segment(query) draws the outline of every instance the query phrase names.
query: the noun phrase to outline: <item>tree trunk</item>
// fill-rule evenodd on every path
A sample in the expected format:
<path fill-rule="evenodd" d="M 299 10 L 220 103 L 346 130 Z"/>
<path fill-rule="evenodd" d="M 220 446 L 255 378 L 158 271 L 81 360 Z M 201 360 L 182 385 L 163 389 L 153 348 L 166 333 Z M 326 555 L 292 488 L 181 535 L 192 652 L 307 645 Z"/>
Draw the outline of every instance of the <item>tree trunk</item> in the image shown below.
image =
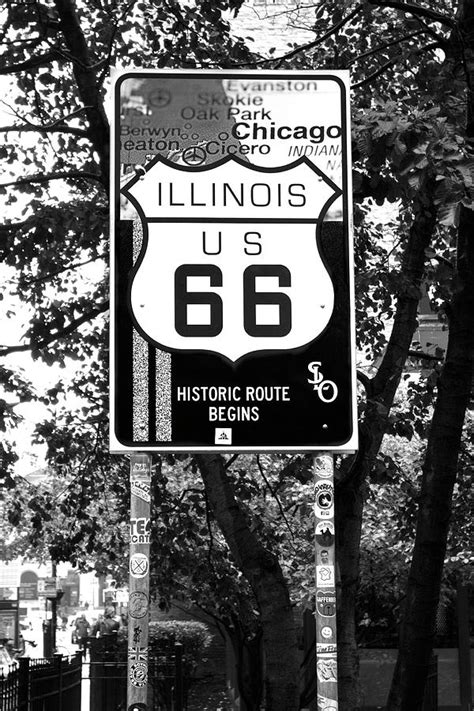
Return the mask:
<path fill-rule="evenodd" d="M 474 246 L 472 237 L 474 229 L 474 213 L 463 207 L 461 217 L 458 258 L 460 286 L 452 301 L 449 316 L 450 327 L 446 361 L 439 381 L 437 398 L 429 438 L 423 473 L 423 478 L 414 549 L 408 582 L 406 607 L 401 629 L 399 654 L 388 702 L 388 711 L 395 711 L 421 708 L 429 661 L 433 645 L 436 617 L 452 504 L 452 495 L 457 473 L 457 463 L 465 414 L 471 393 L 474 359 Z"/>
<path fill-rule="evenodd" d="M 461 204 L 457 249 L 457 270 L 455 275 L 454 294 L 448 310 L 449 334 L 446 358 L 438 384 L 438 392 L 426 451 L 414 547 L 407 587 L 407 598 L 400 633 L 400 646 L 387 706 L 388 711 L 409 711 L 421 708 L 434 639 L 436 619 L 452 506 L 452 496 L 457 474 L 458 457 L 466 411 L 472 391 L 474 363 L 474 212 Z M 474 17 L 474 0 L 460 0 L 456 17 L 458 24 L 451 38 L 451 50 L 448 54 L 447 69 L 452 69 L 453 78 L 460 69 L 464 74 L 467 84 L 466 136 L 472 141 L 474 137 L 474 99 L 472 89 L 474 74 L 474 42 L 472 32 Z"/>
<path fill-rule="evenodd" d="M 240 706 L 241 711 L 257 711 L 261 708 L 263 687 L 262 640 L 261 630 L 249 638 L 239 618 L 235 616 L 232 629 L 226 628 L 226 632 L 232 644 L 236 660 L 237 676 Z"/>
<path fill-rule="evenodd" d="M 61 29 L 65 42 L 73 60 L 72 67 L 80 97 L 84 105 L 85 113 L 89 122 L 89 135 L 95 150 L 98 154 L 102 180 L 107 193 L 109 186 L 109 127 L 101 94 L 101 88 L 98 84 L 96 74 L 97 70 L 92 59 L 76 13 L 74 0 L 55 0 L 55 4 L 61 23 Z"/>
<path fill-rule="evenodd" d="M 219 455 L 197 455 L 196 460 L 198 464 L 212 511 L 236 562 L 252 588 L 261 614 L 262 635 L 265 661 L 264 674 L 265 699 L 263 708 L 267 711 L 299 711 L 299 663 L 295 621 L 286 583 L 276 555 L 264 548 L 251 529 L 247 518 L 235 497 L 231 480 L 226 473 L 224 459 Z"/>
<path fill-rule="evenodd" d="M 396 312 L 390 338 L 381 364 L 374 378 L 367 381 L 367 406 L 363 422 L 360 427 L 360 448 L 336 482 L 336 542 L 342 590 L 338 591 L 338 630 L 339 648 L 338 652 L 339 706 L 340 711 L 356 711 L 360 708 L 359 669 L 355 621 L 355 604 L 359 573 L 359 556 L 364 502 L 368 477 L 377 456 L 387 427 L 388 419 L 406 362 L 417 323 L 417 313 L 425 261 L 425 251 L 431 242 L 436 223 L 436 210 L 432 201 L 433 188 L 432 181 L 427 180 L 424 190 L 420 192 L 414 205 L 414 219 L 410 232 L 401 269 L 401 284 L 398 296 Z"/>
<path fill-rule="evenodd" d="M 337 618 L 338 642 L 338 684 L 339 706 L 341 711 L 358 710 L 360 702 L 359 661 L 357 648 L 355 624 L 356 603 L 359 563 L 359 554 L 363 508 L 363 489 L 361 485 L 351 486 L 347 485 L 337 496 L 335 509 L 336 521 L 336 552 L 341 580 L 341 589 L 338 593 Z"/>

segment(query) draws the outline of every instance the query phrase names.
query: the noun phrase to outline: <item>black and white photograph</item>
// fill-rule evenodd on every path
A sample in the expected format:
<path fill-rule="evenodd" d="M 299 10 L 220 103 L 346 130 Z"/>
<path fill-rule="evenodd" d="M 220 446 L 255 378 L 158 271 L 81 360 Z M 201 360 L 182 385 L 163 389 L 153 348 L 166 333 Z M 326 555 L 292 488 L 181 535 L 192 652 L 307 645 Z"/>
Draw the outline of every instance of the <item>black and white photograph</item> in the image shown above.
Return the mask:
<path fill-rule="evenodd" d="M 473 711 L 474 676 L 474 0 L 0 0 L 0 711 Z"/>

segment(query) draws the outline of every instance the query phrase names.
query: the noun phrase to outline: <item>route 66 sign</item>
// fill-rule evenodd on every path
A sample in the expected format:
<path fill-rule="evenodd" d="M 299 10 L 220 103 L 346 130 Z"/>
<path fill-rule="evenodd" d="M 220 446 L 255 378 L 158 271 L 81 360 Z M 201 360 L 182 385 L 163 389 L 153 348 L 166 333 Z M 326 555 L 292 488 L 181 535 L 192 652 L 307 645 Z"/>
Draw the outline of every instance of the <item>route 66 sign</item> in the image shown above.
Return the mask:
<path fill-rule="evenodd" d="M 136 206 L 144 229 L 142 249 L 133 272 L 130 294 L 132 316 L 138 332 L 164 350 L 194 350 L 215 352 L 233 362 L 249 353 L 271 350 L 291 350 L 305 345 L 320 335 L 330 320 L 334 303 L 334 287 L 318 249 L 316 231 L 320 216 L 340 192 L 336 185 L 304 157 L 280 170 L 257 168 L 231 155 L 212 165 L 194 168 L 175 166 L 159 156 L 145 167 L 146 175 L 138 174 L 121 190 Z M 307 319 L 308 304 L 314 304 L 313 318 Z M 170 304 L 172 308 L 162 309 L 159 304 Z"/>
<path fill-rule="evenodd" d="M 341 72 L 293 72 L 144 72 L 122 73 L 115 82 L 113 256 L 113 282 L 111 451 L 163 450 L 352 450 L 356 448 L 353 343 L 347 100 L 347 77 Z"/>

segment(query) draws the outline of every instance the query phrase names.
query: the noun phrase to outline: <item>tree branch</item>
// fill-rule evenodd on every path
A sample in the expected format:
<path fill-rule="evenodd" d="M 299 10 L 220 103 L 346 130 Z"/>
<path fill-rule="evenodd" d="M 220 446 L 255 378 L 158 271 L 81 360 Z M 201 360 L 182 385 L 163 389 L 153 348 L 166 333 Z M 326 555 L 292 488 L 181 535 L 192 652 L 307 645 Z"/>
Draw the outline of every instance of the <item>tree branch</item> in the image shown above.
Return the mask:
<path fill-rule="evenodd" d="M 107 57 L 104 61 L 104 68 L 101 75 L 98 79 L 99 86 L 102 86 L 105 79 L 107 75 L 107 70 L 108 66 L 110 66 L 113 53 L 113 48 L 119 25 L 123 18 L 125 18 L 128 13 L 133 7 L 137 2 L 139 0 L 131 0 L 126 6 L 117 20 L 114 24 L 108 46 L 108 52 Z"/>
<path fill-rule="evenodd" d="M 356 373 L 357 379 L 363 386 L 365 390 L 367 396 L 369 399 L 372 395 L 372 383 L 371 378 L 361 371 L 357 369 Z"/>
<path fill-rule="evenodd" d="M 209 565 L 215 574 L 214 564 L 212 559 L 212 555 L 214 544 L 214 538 L 212 530 L 212 526 L 210 514 L 211 513 L 210 508 L 208 497 L 206 492 L 204 492 L 205 501 L 206 521 L 209 537 L 209 544 L 207 554 L 207 558 Z"/>
<path fill-rule="evenodd" d="M 390 60 L 377 70 L 363 80 L 353 85 L 352 84 L 352 89 L 359 88 L 364 85 L 376 78 L 381 74 L 388 68 L 396 63 L 397 59 L 393 60 Z M 433 49 L 439 48 L 442 44 L 439 42 L 433 42 L 412 51 L 409 56 L 413 55 Z"/>
<path fill-rule="evenodd" d="M 352 85 L 351 88 L 353 90 L 357 89 L 369 83 L 373 80 L 379 76 L 384 73 L 384 71 L 397 63 L 398 58 L 390 60 L 385 63 L 377 70 L 368 76 L 364 79 Z"/>
<path fill-rule="evenodd" d="M 29 70 L 49 63 L 53 61 L 58 61 L 63 58 L 60 52 L 56 50 L 51 51 L 39 56 L 29 58 L 29 59 L 14 65 L 4 67 L 0 67 L 0 75 L 5 75 Z"/>
<path fill-rule="evenodd" d="M 417 358 L 422 360 L 426 360 L 440 362 L 444 360 L 444 354 L 439 356 L 426 353 L 421 351 L 413 350 L 409 350 L 407 355 L 413 358 Z"/>
<path fill-rule="evenodd" d="M 278 64 L 297 55 L 298 53 L 312 49 L 323 42 L 340 29 L 363 10 L 364 5 L 359 4 L 354 10 L 328 30 L 325 34 L 313 41 L 305 45 L 302 45 L 282 56 L 278 58 Z"/>
<path fill-rule="evenodd" d="M 224 466 L 224 469 L 228 469 L 238 458 L 240 456 L 237 452 L 237 454 L 233 454 L 226 462 Z"/>
<path fill-rule="evenodd" d="M 109 307 L 108 301 L 76 319 L 72 321 L 65 327 L 59 331 L 51 334 L 47 337 L 36 343 L 31 342 L 27 344 L 12 346 L 0 346 L 0 358 L 12 353 L 19 352 L 24 352 L 43 349 L 56 340 L 63 338 L 69 335 L 82 325 L 95 318 L 106 311 Z"/>
<path fill-rule="evenodd" d="M 374 396 L 387 408 L 391 407 L 412 342 L 417 323 L 417 313 L 425 267 L 426 251 L 432 241 L 436 225 L 437 208 L 434 202 L 434 179 L 430 176 L 419 190 L 413 201 L 413 211 L 416 216 L 409 229 L 409 234 L 401 267 L 401 279 L 400 288 L 397 298 L 396 311 L 391 332 L 385 352 L 377 372 L 372 380 Z"/>
<path fill-rule="evenodd" d="M 99 159 L 103 183 L 108 190 L 109 162 L 109 127 L 97 78 L 89 56 L 89 50 L 79 21 L 72 0 L 54 0 L 54 4 L 59 15 L 61 30 L 69 52 L 74 59 L 72 67 L 81 100 L 86 108 L 86 113 L 90 127 L 90 137 Z"/>
<path fill-rule="evenodd" d="M 75 110 L 70 113 L 50 122 L 46 124 L 36 124 L 30 121 L 27 116 L 23 115 L 12 106 L 0 98 L 0 103 L 4 104 L 12 113 L 16 117 L 24 123 L 0 128 L 0 130 L 7 131 L 9 130 L 49 132 L 51 130 L 57 130 L 63 132 L 70 132 L 84 137 L 90 139 L 89 132 L 83 128 L 75 127 L 69 127 L 65 122 L 79 115 L 91 107 L 85 106 Z M 41 115 L 41 106 L 37 104 L 38 115 Z"/>
<path fill-rule="evenodd" d="M 22 125 L 0 126 L 0 132 L 28 132 L 51 133 L 67 133 L 85 138 L 89 138 L 87 131 L 77 127 L 70 127 L 60 124 L 51 124 L 43 126 L 42 125 L 26 124 Z"/>
<path fill-rule="evenodd" d="M 50 280 L 54 277 L 67 271 L 72 271 L 86 265 L 94 262 L 107 256 L 104 254 L 100 254 L 96 256 L 83 262 L 68 265 L 60 269 L 58 269 L 40 277 L 36 277 L 29 279 L 21 279 L 19 283 L 23 286 L 28 286 L 32 284 Z"/>
<path fill-rule="evenodd" d="M 389 42 L 387 42 L 363 53 L 359 55 L 349 62 L 346 66 L 347 68 L 351 66 L 355 63 L 366 57 L 376 54 L 378 52 L 403 42 L 420 35 L 426 34 L 426 30 L 419 30 L 405 36 Z"/>
<path fill-rule="evenodd" d="M 279 509 L 284 521 L 293 541 L 295 540 L 294 534 L 289 523 L 287 519 L 281 503 L 277 495 L 273 489 L 270 483 L 263 470 L 260 459 L 259 454 L 256 457 L 258 467 L 261 475 L 265 482 L 273 497 L 276 501 L 278 505 Z"/>
<path fill-rule="evenodd" d="M 456 21 L 445 15 L 436 11 L 410 3 L 401 2 L 390 0 L 369 0 L 369 4 L 382 8 L 389 8 L 398 9 L 404 12 L 409 13 L 417 17 L 425 17 L 439 23 L 445 24 L 450 27 L 455 27 Z"/>
<path fill-rule="evenodd" d="M 25 226 L 31 223 L 31 218 L 30 220 L 26 220 L 21 222 L 14 223 L 0 224 L 0 232 L 8 232 L 14 230 L 20 229 Z"/>
<path fill-rule="evenodd" d="M 197 607 L 207 616 L 213 619 L 220 634 L 225 639 L 224 635 L 222 631 L 221 626 L 226 629 L 227 627 L 223 619 L 210 611 L 197 601 L 193 598 L 193 606 Z M 192 615 L 194 617 L 199 620 L 199 617 L 195 613 L 191 612 L 185 607 L 181 607 L 177 601 L 173 599 L 173 607 L 176 607 L 177 609 Z M 178 582 L 179 587 L 186 592 L 190 599 L 193 591 L 188 587 L 183 585 Z"/>
<path fill-rule="evenodd" d="M 14 186 L 18 186 L 33 183 L 39 183 L 48 182 L 51 180 L 61 179 L 65 180 L 70 179 L 80 179 L 93 180 L 102 183 L 102 177 L 97 173 L 86 171 L 73 171 L 69 172 L 61 171 L 60 171 L 47 174 L 31 176 L 4 183 L 0 183 L 0 188 Z"/>

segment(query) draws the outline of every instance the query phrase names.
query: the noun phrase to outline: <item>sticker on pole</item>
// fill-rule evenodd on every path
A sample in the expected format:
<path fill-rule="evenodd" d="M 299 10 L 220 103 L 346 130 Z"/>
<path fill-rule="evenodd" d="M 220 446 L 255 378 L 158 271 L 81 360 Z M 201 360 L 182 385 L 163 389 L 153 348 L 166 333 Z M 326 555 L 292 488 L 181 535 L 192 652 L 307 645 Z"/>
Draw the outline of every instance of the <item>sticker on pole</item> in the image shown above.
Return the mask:
<path fill-rule="evenodd" d="M 146 663 L 142 662 L 137 662 L 131 665 L 129 673 L 129 678 L 131 685 L 135 687 L 140 688 L 144 687 L 147 683 L 148 679 L 148 667 Z"/>
<path fill-rule="evenodd" d="M 115 83 L 113 213 L 112 222 L 111 451 L 219 451 L 354 450 L 357 446 L 354 364 L 354 347 L 348 99 L 348 74 L 344 72 L 286 72 L 140 71 L 120 74 Z"/>
<path fill-rule="evenodd" d="M 143 578 L 148 574 L 149 570 L 149 561 L 148 557 L 144 554 L 140 553 L 135 553 L 130 557 L 129 570 L 131 576 L 138 579 Z"/>
<path fill-rule="evenodd" d="M 324 481 L 316 481 L 315 490 L 315 512 L 316 518 L 324 520 L 328 518 L 332 519 L 334 516 L 334 488 L 332 482 Z"/>
<path fill-rule="evenodd" d="M 148 595 L 142 591 L 137 590 L 130 592 L 128 611 L 129 616 L 135 619 L 139 619 L 143 617 L 148 613 L 149 607 Z"/>
<path fill-rule="evenodd" d="M 335 590 L 317 590 L 316 595 L 316 606 L 318 614 L 324 617 L 334 617 L 336 613 L 336 595 Z"/>

